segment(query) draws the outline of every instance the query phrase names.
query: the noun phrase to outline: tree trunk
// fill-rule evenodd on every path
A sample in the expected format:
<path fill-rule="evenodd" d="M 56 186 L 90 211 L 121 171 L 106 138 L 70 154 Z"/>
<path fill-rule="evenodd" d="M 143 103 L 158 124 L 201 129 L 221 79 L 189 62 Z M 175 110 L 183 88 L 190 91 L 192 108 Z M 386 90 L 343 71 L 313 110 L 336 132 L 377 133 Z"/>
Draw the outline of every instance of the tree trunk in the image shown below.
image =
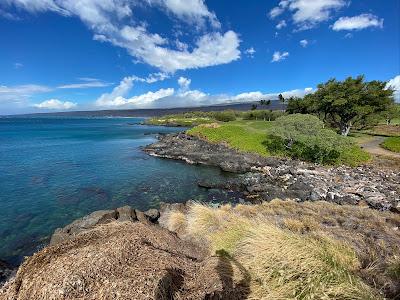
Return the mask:
<path fill-rule="evenodd" d="M 343 136 L 347 136 L 349 134 L 351 127 L 351 122 L 349 123 L 345 123 L 340 125 L 341 135 Z"/>

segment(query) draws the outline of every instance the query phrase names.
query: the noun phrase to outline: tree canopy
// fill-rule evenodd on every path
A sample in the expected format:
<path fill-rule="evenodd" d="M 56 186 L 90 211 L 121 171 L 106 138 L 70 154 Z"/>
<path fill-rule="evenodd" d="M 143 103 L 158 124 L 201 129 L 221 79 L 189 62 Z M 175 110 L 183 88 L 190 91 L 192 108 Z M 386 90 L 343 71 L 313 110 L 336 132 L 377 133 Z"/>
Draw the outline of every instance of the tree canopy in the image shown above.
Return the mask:
<path fill-rule="evenodd" d="M 325 122 L 339 129 L 342 135 L 347 135 L 353 126 L 363 126 L 368 123 L 369 119 L 389 109 L 394 105 L 393 90 L 386 88 L 386 82 L 380 81 L 365 81 L 364 76 L 359 76 L 355 78 L 349 77 L 343 81 L 339 81 L 335 79 L 331 79 L 325 83 L 319 84 L 316 93 L 305 95 L 304 99 L 296 98 L 289 99 L 287 111 L 290 113 L 309 113 L 316 114 Z"/>

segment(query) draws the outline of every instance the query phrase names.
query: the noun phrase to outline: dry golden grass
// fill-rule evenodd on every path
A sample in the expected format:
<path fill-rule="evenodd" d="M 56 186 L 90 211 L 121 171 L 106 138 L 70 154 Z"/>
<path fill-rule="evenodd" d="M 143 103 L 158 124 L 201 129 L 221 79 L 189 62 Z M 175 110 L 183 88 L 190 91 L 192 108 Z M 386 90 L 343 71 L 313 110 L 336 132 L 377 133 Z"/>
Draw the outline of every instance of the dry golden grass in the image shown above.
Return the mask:
<path fill-rule="evenodd" d="M 276 200 L 259 205 L 225 205 L 217 209 L 198 204 L 191 205 L 186 215 L 171 213 L 170 229 L 179 228 L 181 235 L 204 244 L 208 244 L 211 252 L 225 251 L 240 263 L 251 275 L 249 299 L 380 299 L 384 297 L 393 298 L 400 292 L 399 277 L 400 237 L 399 229 L 400 223 L 400 216 L 392 213 L 383 213 L 360 207 L 335 205 L 325 202 L 303 203 Z"/>

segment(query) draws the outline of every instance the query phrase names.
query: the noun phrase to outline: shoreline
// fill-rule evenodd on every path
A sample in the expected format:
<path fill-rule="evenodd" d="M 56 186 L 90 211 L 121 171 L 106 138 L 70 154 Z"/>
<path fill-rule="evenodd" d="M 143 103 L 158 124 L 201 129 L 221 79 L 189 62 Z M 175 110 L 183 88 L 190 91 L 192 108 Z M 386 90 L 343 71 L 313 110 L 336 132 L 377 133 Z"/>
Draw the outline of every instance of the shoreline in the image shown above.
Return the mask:
<path fill-rule="evenodd" d="M 145 147 L 144 151 L 153 156 L 169 159 L 181 160 L 191 164 L 198 164 L 215 166 L 224 171 L 239 174 L 238 178 L 229 181 L 224 184 L 216 184 L 211 181 L 200 183 L 202 187 L 211 188 L 218 188 L 243 192 L 251 202 L 256 203 L 273 200 L 274 198 L 294 200 L 298 202 L 307 201 L 326 201 L 335 203 L 367 206 L 373 209 L 400 213 L 400 171 L 394 170 L 384 170 L 368 165 L 353 168 L 345 166 L 324 167 L 309 163 L 276 157 L 264 157 L 254 154 L 240 152 L 225 145 L 210 143 L 202 139 L 182 133 L 160 136 L 158 141 Z"/>
<path fill-rule="evenodd" d="M 208 189 L 219 189 L 227 191 L 237 192 L 244 196 L 243 203 L 257 204 L 279 198 L 283 200 L 293 200 L 297 202 L 312 201 L 325 201 L 338 204 L 363 206 L 382 211 L 389 211 L 400 214 L 400 172 L 385 172 L 370 166 L 364 166 L 355 168 L 347 167 L 324 167 L 309 163 L 282 158 L 270 157 L 262 157 L 255 154 L 239 152 L 223 144 L 213 144 L 199 138 L 182 133 L 156 135 L 159 140 L 141 149 L 148 154 L 155 157 L 178 160 L 194 165 L 204 165 L 217 167 L 226 172 L 237 175 L 224 182 L 215 183 L 212 179 L 199 181 L 198 186 Z M 146 222 L 146 219 L 152 223 L 156 222 L 165 209 L 171 207 L 185 207 L 188 201 L 181 203 L 162 203 L 159 210 L 152 210 L 152 221 L 149 220 L 145 213 L 137 211 L 136 215 L 142 216 L 142 221 Z M 7 275 L 13 274 L 18 266 L 11 266 L 5 262 L 0 267 L 0 271 Z M 71 227 L 71 224 L 78 223 L 87 216 L 73 222 L 64 228 Z M 53 237 L 63 229 L 57 229 L 52 235 Z M 91 215 L 104 211 L 95 211 Z M 53 243 L 53 238 L 49 245 Z"/>

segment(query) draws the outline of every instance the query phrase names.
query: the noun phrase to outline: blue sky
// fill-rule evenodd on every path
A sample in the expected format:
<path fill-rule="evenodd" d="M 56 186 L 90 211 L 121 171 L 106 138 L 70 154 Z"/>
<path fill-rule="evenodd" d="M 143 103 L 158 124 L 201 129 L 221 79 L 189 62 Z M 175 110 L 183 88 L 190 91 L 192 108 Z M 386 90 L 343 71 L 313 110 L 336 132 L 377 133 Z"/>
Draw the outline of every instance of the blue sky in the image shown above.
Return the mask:
<path fill-rule="evenodd" d="M 258 100 L 262 98 L 274 98 L 278 94 L 302 96 L 313 91 L 317 84 L 333 77 L 340 79 L 365 73 L 367 80 L 386 80 L 393 88 L 400 89 L 400 0 L 375 1 L 315 0 L 248 1 L 157 0 L 2 0 L 0 7 L 0 114 L 10 114 L 48 111 L 196 106 L 217 103 Z"/>

